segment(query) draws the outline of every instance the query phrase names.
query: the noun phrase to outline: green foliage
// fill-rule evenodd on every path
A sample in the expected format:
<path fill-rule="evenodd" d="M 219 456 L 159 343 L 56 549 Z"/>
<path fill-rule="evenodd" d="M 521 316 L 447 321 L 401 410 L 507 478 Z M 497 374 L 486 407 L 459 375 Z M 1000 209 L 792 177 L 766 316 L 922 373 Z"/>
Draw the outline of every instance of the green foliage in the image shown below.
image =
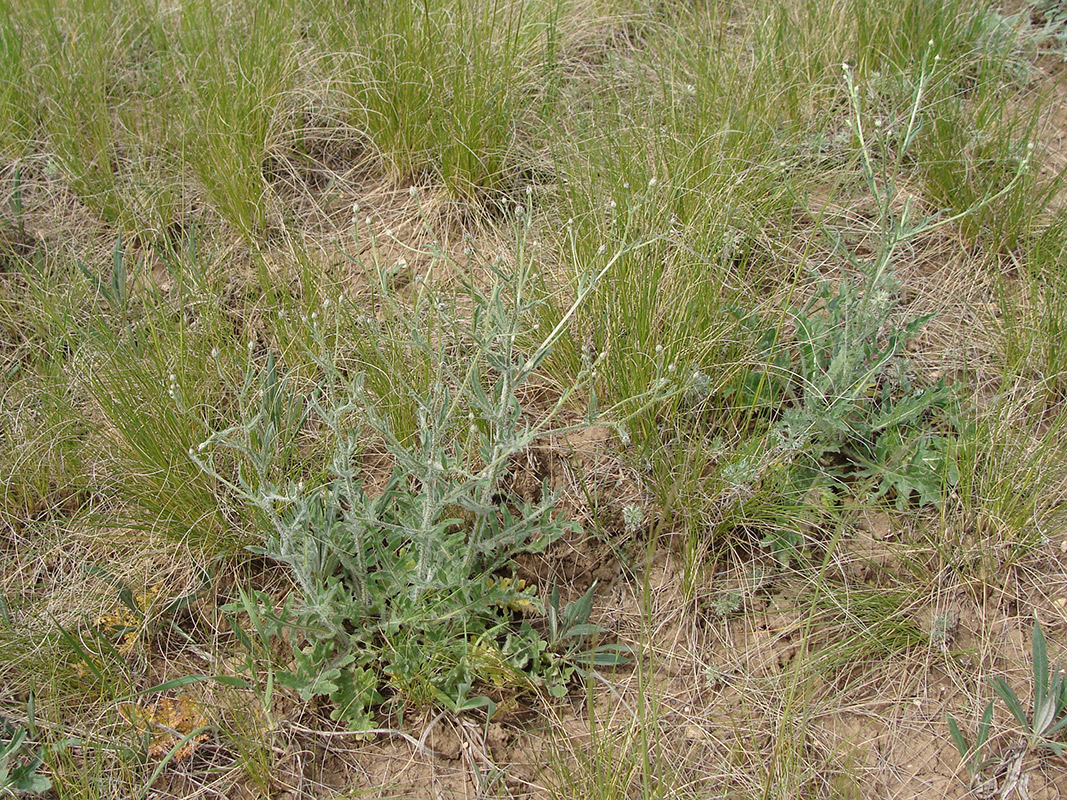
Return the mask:
<path fill-rule="evenodd" d="M 1022 728 L 1023 738 L 1019 750 L 1008 754 L 1020 758 L 1030 753 L 1046 750 L 1057 756 L 1062 756 L 1067 749 L 1067 744 L 1060 740 L 1062 732 L 1067 728 L 1067 673 L 1057 665 L 1049 667 L 1047 643 L 1040 623 L 1035 621 L 1032 636 L 1032 708 L 1028 715 L 1022 701 L 1003 677 L 991 679 L 993 689 Z M 984 710 L 974 745 L 970 746 L 952 714 L 946 716 L 951 737 L 970 776 L 972 786 L 976 785 L 986 768 L 998 763 L 998 759 L 985 757 L 992 721 L 994 701 L 990 700 Z"/>
<path fill-rule="evenodd" d="M 556 2 L 503 2 L 477 3 L 436 0 L 419 3 L 355 3 L 349 14 L 332 10 L 334 36 L 345 37 L 334 45 L 349 53 L 342 90 L 350 119 L 386 170 L 400 181 L 441 182 L 454 198 L 470 201 L 484 196 L 499 200 L 523 166 L 520 152 L 529 146 L 531 121 L 551 98 L 554 79 L 551 63 L 559 6 Z"/>
<path fill-rule="evenodd" d="M 865 76 L 876 70 L 902 70 L 919 61 L 930 46 L 945 59 L 954 62 L 980 58 L 979 43 L 987 28 L 987 20 L 990 12 L 984 5 L 973 0 L 949 0 L 943 3 L 936 0 L 878 0 L 872 3 L 862 0 L 853 4 L 857 28 L 856 51 L 859 73 Z"/>
<path fill-rule="evenodd" d="M 78 196 L 95 212 L 110 222 L 118 221 L 122 213 L 116 178 L 117 149 L 108 106 L 108 77 L 120 62 L 118 37 L 112 37 L 117 20 L 96 0 L 87 0 L 68 9 L 60 4 L 41 4 L 31 8 L 22 22 L 27 28 L 38 31 L 37 53 L 25 46 L 28 64 L 33 57 L 41 60 L 34 64 L 34 83 L 39 95 L 36 111 L 42 118 L 52 151 L 52 168 L 61 173 Z M 67 29 L 76 30 L 76 35 L 68 35 Z"/>
<path fill-rule="evenodd" d="M 14 15 L 11 2 L 0 3 L 0 142 L 0 153 L 6 158 L 16 157 L 24 150 L 29 126 L 29 102 L 23 57 L 23 37 Z"/>
<path fill-rule="evenodd" d="M 777 229 L 791 205 L 779 143 L 795 127 L 798 100 L 791 92 L 796 74 L 784 81 L 764 52 L 793 53 L 799 37 L 777 47 L 756 25 L 744 35 L 743 49 L 760 55 L 738 59 L 721 41 L 733 35 L 730 13 L 720 6 L 666 6 L 656 10 L 674 15 L 666 25 L 637 17 L 626 24 L 642 46 L 618 48 L 590 67 L 597 83 L 576 82 L 563 91 L 580 92 L 545 132 L 559 180 L 560 271 L 566 273 L 573 258 L 589 259 L 607 241 L 659 235 L 645 248 L 628 254 L 589 300 L 569 341 L 561 342 L 552 371 L 576 373 L 591 354 L 606 353 L 597 390 L 613 400 L 644 391 L 661 370 L 673 364 L 680 373 L 713 365 L 719 375 L 724 365 L 722 311 L 725 305 L 750 299 L 746 293 L 776 267 L 770 259 L 763 230 Z M 660 447 L 655 420 L 638 420 L 632 433 L 637 447 Z"/>
<path fill-rule="evenodd" d="M 260 513 L 268 533 L 256 551 L 287 566 L 299 590 L 276 609 L 262 596 L 256 614 L 268 639 L 284 634 L 294 645 L 293 664 L 277 672 L 277 681 L 308 699 L 322 695 L 334 705 L 333 714 L 356 730 L 371 728 L 370 710 L 390 695 L 406 705 L 437 704 L 455 710 L 492 704 L 469 694 L 479 684 L 563 694 L 577 667 L 618 663 L 623 657 L 617 647 L 588 650 L 584 641 L 600 631 L 588 621 L 593 592 L 559 610 L 558 594 L 552 595 L 546 632 L 537 630 L 531 618 L 546 612 L 534 589 L 507 576 L 516 554 L 540 552 L 576 524 L 555 516 L 555 498 L 546 486 L 537 502 L 514 497 L 504 482 L 512 458 L 542 438 L 585 425 L 553 426 L 558 414 L 590 377 L 587 373 L 532 423 L 519 400 L 520 390 L 540 368 L 576 308 L 614 262 L 614 258 L 581 283 L 573 306 L 560 323 L 529 350 L 518 347 L 543 302 L 533 292 L 530 260 L 524 258 L 511 273 L 492 265 L 495 286 L 487 292 L 468 285 L 469 317 L 461 316 L 456 302 L 433 296 L 422 283 L 412 311 L 401 310 L 385 270 L 380 270 L 381 300 L 403 327 L 411 364 L 423 359 L 433 371 L 429 386 L 404 393 L 415 406 L 415 430 L 403 435 L 383 412 L 363 373 L 342 370 L 321 334 L 328 322 L 313 321 L 322 350 L 313 355 L 324 377 L 305 402 L 290 392 L 287 376 L 275 378 L 271 388 L 301 409 L 292 425 L 278 424 L 270 403 L 230 428 L 213 434 L 191 454 L 200 468 Z M 323 479 L 312 483 L 278 482 L 278 436 L 304 422 L 328 433 L 334 449 Z M 361 463 L 367 441 L 381 441 L 395 466 L 380 487 L 367 488 Z M 237 475 L 224 474 L 220 456 L 236 457 Z M 651 403 L 669 395 L 670 387 L 660 386 Z"/>
<path fill-rule="evenodd" d="M 34 250 L 34 240 L 26 232 L 23 202 L 23 187 L 20 168 L 16 165 L 11 172 L 11 193 L 7 204 L 9 215 L 0 211 L 0 272 L 10 269 L 15 269 L 27 263 Z"/>
<path fill-rule="evenodd" d="M 50 779 L 40 771 L 44 761 L 44 750 L 40 747 L 35 747 L 32 741 L 36 734 L 33 719 L 33 702 L 32 694 L 28 706 L 30 722 L 28 727 L 14 724 L 0 716 L 0 796 L 16 796 L 20 794 L 41 794 L 49 790 L 52 785 Z"/>
<path fill-rule="evenodd" d="M 960 222 L 964 235 L 991 250 L 1007 252 L 1017 247 L 1020 237 L 1046 208 L 1063 185 L 1063 174 L 1044 177 L 1050 170 L 1034 158 L 1032 141 L 1037 135 L 1042 103 L 1036 102 L 1025 111 L 1014 111 L 1005 107 L 1000 87 L 993 84 L 984 87 L 980 97 L 950 98 L 939 104 L 937 116 L 929 121 L 918 147 L 929 194 L 938 205 L 956 212 L 974 209 Z M 1001 194 L 996 204 L 982 202 L 992 191 Z"/>
<path fill-rule="evenodd" d="M 1046 23 L 1056 26 L 1067 27 L 1067 4 L 1061 0 L 1039 0 L 1033 3 L 1034 8 L 1042 14 Z"/>
<path fill-rule="evenodd" d="M 811 299 L 794 313 L 793 360 L 789 371 L 777 377 L 786 406 L 771 431 L 784 448 L 797 454 L 793 467 L 839 479 L 868 477 L 870 498 L 895 497 L 897 506 L 904 509 L 916 495 L 920 504 L 936 503 L 946 482 L 953 483 L 947 413 L 950 394 L 942 382 L 923 388 L 915 386 L 904 355 L 904 347 L 927 320 L 920 317 L 897 327 L 889 320 L 895 304 L 882 287 L 870 284 L 862 290 L 850 281 L 836 286 L 824 281 Z M 937 420 L 930 417 L 942 414 L 939 431 Z M 883 293 L 870 302 L 870 293 Z"/>
<path fill-rule="evenodd" d="M 1054 737 L 1067 727 L 1067 672 L 1049 664 L 1045 637 L 1039 622 L 1035 622 L 1032 637 L 1032 713 L 1028 715 L 1018 697 L 1005 680 L 1000 677 L 992 679 L 993 688 L 1023 729 L 1027 750 L 1047 749 L 1057 756 L 1062 756 L 1067 745 L 1060 741 L 1056 741 Z"/>
<path fill-rule="evenodd" d="M 113 313 L 124 317 L 130 302 L 130 293 L 131 289 L 126 269 L 126 262 L 120 236 L 113 249 L 111 276 L 106 279 L 102 276 L 98 276 L 82 263 L 78 262 L 79 269 L 97 294 L 105 300 Z"/>
<path fill-rule="evenodd" d="M 901 215 L 893 210 L 900 164 L 918 134 L 926 84 L 921 78 L 913 90 L 912 106 L 905 129 L 891 142 L 880 133 L 866 133 L 862 96 L 850 73 L 845 71 L 854 114 L 851 123 L 869 190 L 879 209 L 878 245 L 873 257 L 861 258 L 830 231 L 826 232 L 858 276 L 835 283 L 819 277 L 807 300 L 790 311 L 791 335 L 781 320 L 770 322 L 736 311 L 763 365 L 729 390 L 757 416 L 765 418 L 766 446 L 759 459 L 746 447 L 721 471 L 730 483 L 750 487 L 771 479 L 794 496 L 806 496 L 828 484 L 861 486 L 867 499 L 892 499 L 901 510 L 913 502 L 935 505 L 959 476 L 954 462 L 955 412 L 951 393 L 942 380 L 923 387 L 906 359 L 906 345 L 930 318 L 925 316 L 897 323 L 899 302 L 892 268 L 899 245 L 948 221 L 934 218 L 912 222 L 907 205 Z M 798 546 L 799 533 L 776 525 L 763 542 L 785 558 Z"/>
<path fill-rule="evenodd" d="M 191 123 L 185 133 L 186 156 L 214 207 L 233 228 L 251 240 L 263 235 L 273 221 L 270 213 L 272 193 L 266 172 L 268 158 L 277 153 L 297 65 L 292 41 L 295 18 L 287 4 L 278 0 L 221 4 L 207 0 L 193 0 L 183 6 L 181 30 L 176 43 L 184 92 L 182 103 Z"/>
<path fill-rule="evenodd" d="M 1062 56 L 1067 60 L 1067 3 L 1062 0 L 1032 0 L 1029 4 L 1040 17 L 1043 22 L 1046 34 L 1055 42 Z"/>
<path fill-rule="evenodd" d="M 117 479 L 110 491 L 125 501 L 120 513 L 126 525 L 162 531 L 212 556 L 241 547 L 240 515 L 227 514 L 225 492 L 192 464 L 186 454 L 219 418 L 217 407 L 235 404 L 243 409 L 260 406 L 260 372 L 242 374 L 248 355 L 245 345 L 235 342 L 235 333 L 218 304 L 204 304 L 192 331 L 169 304 L 149 295 L 130 276 L 143 274 L 143 261 L 124 268 L 129 251 L 115 251 L 110 275 L 88 270 L 107 302 L 107 313 L 99 313 L 85 328 L 92 333 L 90 347 L 99 353 L 99 365 L 84 381 L 90 397 L 112 432 L 104 452 Z M 214 297 L 220 288 L 215 285 L 202 293 L 189 291 L 184 298 Z M 191 259 L 181 266 L 187 270 L 207 267 Z"/>
<path fill-rule="evenodd" d="M 674 720 L 641 710 L 558 770 L 560 795 L 762 794 L 732 781 L 763 773 L 766 797 L 849 790 L 810 759 L 847 757 L 847 745 L 809 748 L 803 732 L 819 705 L 924 636 L 907 615 L 936 568 L 988 583 L 1054 530 L 1062 515 L 1067 367 L 1063 218 L 1046 227 L 1045 208 L 1061 187 L 1038 148 L 1047 115 L 1034 91 L 1053 51 L 1030 21 L 1054 25 L 1063 2 L 1043 2 L 1044 15 L 998 15 L 976 0 L 846 0 L 842 3 L 517 0 L 344 0 L 0 0 L 0 490 L 0 544 L 6 612 L 0 606 L 0 704 L 13 709 L 33 675 L 50 675 L 49 717 L 93 732 L 94 744 L 45 760 L 59 795 L 136 796 L 151 790 L 142 746 L 107 749 L 132 731 L 109 705 L 145 680 L 142 668 L 184 664 L 183 641 L 228 675 L 204 677 L 254 702 L 219 706 L 220 755 L 236 754 L 264 797 L 289 762 L 270 734 L 298 697 L 358 730 L 411 705 L 482 714 L 519 693 L 565 694 L 593 668 L 626 655 L 590 623 L 594 590 L 521 584 L 513 566 L 569 529 L 548 493 L 509 493 L 524 449 L 611 405 L 629 469 L 645 471 L 639 494 L 582 486 L 599 530 L 683 541 L 684 593 L 696 602 L 723 565 L 720 546 L 752 533 L 783 559 L 832 530 L 844 536 L 853 507 L 875 500 L 918 514 L 872 589 L 855 591 L 853 573 L 806 622 L 787 676 L 837 672 L 815 695 L 789 692 L 771 739 L 742 720 L 725 733 L 729 775 L 676 763 Z M 97 617 L 80 569 L 134 528 L 150 543 L 120 574 L 162 566 L 157 548 L 229 558 L 253 542 L 270 578 L 292 581 L 287 599 L 247 585 L 227 611 L 234 637 L 210 638 L 210 615 L 171 614 L 116 585 L 130 617 Z M 893 279 L 977 256 L 1001 276 L 998 319 L 981 303 L 958 308 L 967 369 L 946 371 L 976 404 L 959 412 L 953 388 L 923 376 L 905 351 L 940 345 Z M 349 211 L 459 254 L 465 231 L 494 252 L 491 264 L 477 251 L 447 265 L 388 234 L 348 248 Z M 520 184 L 531 182 L 534 240 L 500 239 Z M 414 224 L 405 184 L 432 187 L 433 221 Z M 983 720 L 972 768 L 985 769 L 991 718 L 978 707 L 970 724 Z M 495 289 L 450 295 L 461 275 Z M 359 274 L 368 251 L 398 266 Z M 44 631 L 34 620 L 52 612 L 68 630 Z M 712 613 L 736 613 L 739 599 L 727 592 Z M 708 655 L 727 675 L 742 677 L 718 652 Z M 498 213 L 467 224 L 486 199 Z M 684 374 L 687 391 L 661 385 Z"/>
<path fill-rule="evenodd" d="M 1062 345 L 1067 333 L 1067 214 L 1061 209 L 1050 221 L 1032 236 L 1023 249 L 1023 270 L 1020 281 L 1004 280 L 1000 286 L 997 322 L 1002 332 L 1001 345 L 1004 355 L 1005 380 L 1009 383 L 1020 378 L 1038 381 L 1041 388 L 1039 402 L 1051 411 L 1067 399 L 1067 351 Z"/>
<path fill-rule="evenodd" d="M 951 737 L 967 770 L 972 786 L 977 784 L 984 769 L 994 763 L 996 759 L 984 758 L 984 753 L 989 737 L 994 707 L 994 702 L 990 701 L 986 706 L 983 712 L 974 746 L 969 745 L 965 736 L 961 731 L 955 719 L 951 714 L 947 714 L 947 722 Z"/>
<path fill-rule="evenodd" d="M 583 595 L 560 609 L 558 589 L 554 585 L 547 606 L 547 629 L 545 633 L 543 649 L 548 662 L 564 679 L 568 679 L 582 666 L 614 666 L 626 661 L 629 648 L 620 644 L 599 644 L 592 648 L 587 647 L 587 639 L 604 633 L 600 627 L 589 622 L 595 587 L 595 582 Z M 549 692 L 559 697 L 564 693 L 564 686 L 561 682 L 549 687 Z"/>

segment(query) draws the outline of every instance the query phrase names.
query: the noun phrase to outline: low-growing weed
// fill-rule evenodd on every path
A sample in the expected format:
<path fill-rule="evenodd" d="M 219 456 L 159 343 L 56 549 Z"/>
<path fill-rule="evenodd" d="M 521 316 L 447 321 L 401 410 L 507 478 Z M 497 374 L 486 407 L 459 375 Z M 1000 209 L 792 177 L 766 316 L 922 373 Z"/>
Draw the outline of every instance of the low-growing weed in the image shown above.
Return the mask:
<path fill-rule="evenodd" d="M 961 731 L 955 719 L 951 714 L 947 715 L 947 722 L 951 736 L 969 776 L 971 786 L 977 785 L 984 770 L 996 761 L 985 757 L 985 749 L 988 743 L 991 727 L 994 708 L 994 702 L 990 701 L 986 706 L 982 715 L 974 745 L 969 745 L 964 735 Z"/>
<path fill-rule="evenodd" d="M 509 576 L 515 555 L 540 552 L 576 525 L 555 515 L 555 497 L 545 486 L 539 501 L 521 500 L 506 489 L 510 460 L 539 440 L 590 424 L 561 425 L 559 415 L 589 382 L 591 369 L 535 418 L 520 402 L 521 390 L 533 378 L 579 306 L 623 252 L 592 266 L 559 324 L 527 349 L 518 344 L 538 318 L 540 299 L 534 292 L 528 250 L 511 271 L 490 264 L 493 286 L 487 292 L 468 284 L 469 312 L 435 294 L 420 280 L 413 308 L 405 311 L 382 269 L 379 300 L 401 324 L 411 360 L 431 366 L 430 386 L 398 391 L 415 409 L 415 430 L 403 435 L 383 412 L 363 372 L 341 366 L 323 336 L 312 356 L 322 371 L 321 385 L 306 400 L 300 418 L 328 433 L 334 449 L 321 481 L 279 483 L 274 469 L 280 428 L 265 410 L 211 436 L 190 454 L 199 467 L 260 514 L 268 533 L 256 551 L 287 567 L 299 590 L 277 606 L 260 594 L 257 628 L 293 642 L 293 664 L 276 672 L 277 683 L 298 692 L 303 699 L 329 698 L 333 717 L 358 731 L 372 728 L 371 710 L 392 697 L 402 709 L 433 704 L 457 712 L 495 703 L 477 692 L 493 687 L 495 696 L 524 691 L 563 695 L 576 670 L 623 661 L 620 647 L 586 643 L 600 630 L 589 622 L 593 590 L 561 609 L 557 592 L 550 599 L 545 627 L 537 621 L 547 612 L 535 588 Z M 392 473 L 373 489 L 361 464 L 370 441 L 380 442 L 393 463 Z M 658 403 L 675 390 L 665 378 L 643 399 Z M 239 465 L 235 476 L 222 464 L 233 457 Z M 279 392 L 287 392 L 287 377 L 278 378 Z M 405 376 L 394 375 L 393 392 Z M 325 318 L 310 324 L 327 327 Z"/>
<path fill-rule="evenodd" d="M 1048 38 L 1052 40 L 1056 49 L 1065 60 L 1067 60 L 1067 3 L 1062 0 L 1032 0 L 1028 4 L 1039 16 L 1044 25 L 1044 31 Z"/>
<path fill-rule="evenodd" d="M 1063 754 L 1067 745 L 1056 740 L 1055 736 L 1067 726 L 1067 672 L 1056 666 L 1049 667 L 1046 639 L 1039 622 L 1035 622 L 1032 635 L 1032 713 L 1028 715 L 1019 698 L 1003 678 L 994 678 L 992 682 L 995 691 L 1021 726 L 1025 737 L 1025 746 L 1030 751 L 1046 749 L 1058 756 Z"/>
<path fill-rule="evenodd" d="M 860 277 L 835 283 L 820 276 L 808 300 L 791 310 L 791 326 L 737 312 L 752 334 L 754 350 L 764 358 L 762 369 L 748 376 L 734 390 L 744 405 L 766 419 L 766 441 L 759 451 L 748 446 L 721 467 L 721 476 L 729 486 L 748 487 L 743 496 L 767 480 L 801 498 L 830 486 L 857 491 L 867 500 L 891 499 L 901 510 L 913 503 L 934 505 L 959 478 L 953 451 L 959 422 L 951 390 L 940 380 L 925 386 L 908 362 L 905 347 L 922 329 L 929 315 L 898 322 L 899 301 L 893 267 L 898 249 L 908 241 L 974 214 L 1012 190 L 1027 171 L 1026 159 L 1016 165 L 1015 175 L 961 211 L 914 220 L 910 202 L 897 209 L 901 166 L 920 133 L 928 79 L 938 59 L 928 52 L 912 92 L 912 102 L 902 130 L 890 138 L 878 125 L 869 130 L 860 91 L 848 67 L 844 70 L 853 112 L 850 124 L 869 192 L 877 206 L 877 244 L 873 257 L 862 257 L 827 231 L 835 247 Z M 764 543 L 787 560 L 799 545 L 801 534 L 784 526 L 771 526 Z"/>
<path fill-rule="evenodd" d="M 113 314 L 125 316 L 130 300 L 131 287 L 126 265 L 126 258 L 120 237 L 114 247 L 112 257 L 112 269 L 109 277 L 99 276 L 82 263 L 78 262 L 79 269 L 96 293 L 106 301 Z"/>
<path fill-rule="evenodd" d="M 52 785 L 50 779 L 40 771 L 44 763 L 42 747 L 34 747 L 33 740 L 35 736 L 31 702 L 29 707 L 31 720 L 28 726 L 16 725 L 0 716 L 0 796 L 16 796 L 24 794 L 41 794 L 49 790 Z"/>
<path fill-rule="evenodd" d="M 1022 701 L 1003 677 L 995 677 L 991 682 L 995 692 L 1022 728 L 1022 737 L 1018 744 L 1008 749 L 1002 758 L 990 757 L 987 752 L 995 702 L 991 699 L 984 709 L 974 744 L 970 745 L 952 714 L 947 714 L 947 722 L 952 740 L 970 777 L 972 787 L 978 784 L 984 771 L 990 766 L 1012 762 L 1020 764 L 1027 755 L 1044 750 L 1061 757 L 1067 749 L 1067 743 L 1062 742 L 1062 732 L 1067 726 L 1067 672 L 1057 665 L 1049 667 L 1046 638 L 1039 622 L 1035 622 L 1032 635 L 1032 709 L 1028 714 Z"/>

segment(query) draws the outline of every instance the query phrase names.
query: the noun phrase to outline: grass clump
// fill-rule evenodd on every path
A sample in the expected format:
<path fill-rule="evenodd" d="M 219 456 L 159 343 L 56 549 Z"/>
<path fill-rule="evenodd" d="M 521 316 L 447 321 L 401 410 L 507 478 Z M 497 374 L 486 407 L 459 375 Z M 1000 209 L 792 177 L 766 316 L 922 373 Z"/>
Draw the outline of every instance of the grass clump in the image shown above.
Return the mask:
<path fill-rule="evenodd" d="M 281 155 L 282 133 L 289 123 L 287 116 L 293 113 L 291 96 L 297 71 L 296 51 L 293 46 L 295 18 L 286 3 L 270 0 L 238 4 L 232 8 L 209 2 L 189 2 L 183 8 L 181 29 L 175 46 L 184 92 L 182 102 L 188 127 L 183 133 L 186 158 L 215 208 L 234 229 L 251 240 L 269 233 L 278 220 L 274 191 L 268 178 L 269 159 Z"/>
<path fill-rule="evenodd" d="M 530 147 L 533 124 L 553 97 L 554 71 L 552 62 L 561 4 L 550 0 L 532 3 L 498 2 L 476 3 L 435 0 L 423 3 L 358 4 L 350 14 L 334 13 L 330 33 L 345 50 L 351 40 L 357 44 L 352 58 L 344 58 L 346 76 L 340 86 L 342 111 L 381 164 L 396 181 L 443 185 L 453 199 L 461 201 L 497 200 L 516 187 Z"/>
<path fill-rule="evenodd" d="M 23 33 L 13 17 L 11 3 L 4 3 L 0 9 L 0 69 L 5 77 L 0 84 L 0 151 L 8 158 L 15 158 L 24 151 L 29 123 L 28 103 L 23 58 Z"/>

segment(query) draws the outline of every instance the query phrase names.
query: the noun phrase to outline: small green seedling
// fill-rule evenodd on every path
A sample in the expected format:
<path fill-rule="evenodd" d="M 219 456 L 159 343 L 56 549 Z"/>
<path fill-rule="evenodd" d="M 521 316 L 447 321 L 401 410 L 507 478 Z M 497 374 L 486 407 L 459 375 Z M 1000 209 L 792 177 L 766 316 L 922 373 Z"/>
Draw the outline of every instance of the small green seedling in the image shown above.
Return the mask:
<path fill-rule="evenodd" d="M 32 693 L 27 705 L 29 721 L 26 726 L 14 724 L 0 716 L 0 797 L 15 796 L 22 794 L 41 794 L 51 789 L 52 784 L 49 778 L 40 772 L 44 762 L 43 751 L 40 747 L 34 748 L 31 741 L 34 737 L 35 729 L 33 708 L 34 703 Z"/>
<path fill-rule="evenodd" d="M 1063 755 L 1066 744 L 1053 738 L 1067 726 L 1067 673 L 1056 665 L 1050 669 L 1048 661 L 1046 639 L 1039 623 L 1035 623 L 1032 638 L 1033 708 L 1032 716 L 1028 717 L 1021 701 L 1003 678 L 995 678 L 992 682 L 994 689 L 1025 731 L 1027 751 L 1046 749 L 1058 756 Z"/>
<path fill-rule="evenodd" d="M 110 277 L 106 279 L 95 274 L 79 260 L 77 266 L 91 286 L 103 298 L 114 313 L 124 314 L 128 307 L 130 299 L 130 277 L 127 272 L 121 237 L 116 242 L 112 255 L 112 268 Z"/>
<path fill-rule="evenodd" d="M 970 778 L 970 785 L 974 786 L 978 784 L 982 772 L 997 760 L 984 757 L 985 749 L 988 742 L 994 706 L 994 702 L 990 701 L 985 708 L 979 727 L 977 738 L 973 746 L 969 746 L 955 719 L 951 714 L 946 715 L 951 736 Z"/>
<path fill-rule="evenodd" d="M 601 644 L 594 647 L 588 646 L 588 638 L 598 636 L 607 632 L 602 627 L 589 621 L 591 613 L 596 582 L 582 596 L 560 609 L 558 587 L 553 586 L 546 609 L 548 625 L 546 640 L 550 649 L 554 650 L 567 660 L 576 661 L 586 661 L 593 666 L 617 666 L 629 663 L 629 648 L 621 644 Z"/>
<path fill-rule="evenodd" d="M 1061 757 L 1067 747 L 1067 743 L 1055 739 L 1067 726 L 1067 673 L 1058 666 L 1049 667 L 1046 640 L 1040 624 L 1035 622 L 1032 637 L 1033 709 L 1029 717 L 1020 698 L 1002 677 L 992 679 L 992 687 L 1024 730 L 1024 740 L 1010 751 L 1019 759 L 1032 752 L 1046 750 Z M 951 737 L 969 774 L 972 787 L 977 785 L 984 770 L 993 765 L 1002 763 L 1002 759 L 985 756 L 990 734 L 995 701 L 990 700 L 984 710 L 974 745 L 970 746 L 953 716 L 947 714 L 947 721 Z"/>

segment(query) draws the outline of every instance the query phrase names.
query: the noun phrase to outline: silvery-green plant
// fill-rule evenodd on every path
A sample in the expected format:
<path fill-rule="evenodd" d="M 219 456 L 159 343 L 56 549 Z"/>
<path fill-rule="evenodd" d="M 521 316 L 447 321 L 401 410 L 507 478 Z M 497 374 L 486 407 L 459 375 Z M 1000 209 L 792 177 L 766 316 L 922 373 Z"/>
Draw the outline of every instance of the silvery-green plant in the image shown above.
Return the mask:
<path fill-rule="evenodd" d="M 1027 750 L 1047 749 L 1058 756 L 1062 756 L 1067 746 L 1054 738 L 1067 727 L 1067 672 L 1057 666 L 1050 667 L 1047 652 L 1047 643 L 1040 623 L 1035 622 L 1032 637 L 1032 711 L 1028 715 L 1023 704 L 1008 683 L 1001 676 L 992 680 L 993 688 L 1023 729 Z"/>
<path fill-rule="evenodd" d="M 1024 738 L 1017 746 L 1009 749 L 1005 758 L 1009 760 L 1021 761 L 1027 754 L 1046 750 L 1057 756 L 1062 756 L 1067 749 L 1067 744 L 1060 740 L 1062 733 L 1067 727 L 1067 672 L 1057 665 L 1050 668 L 1047 651 L 1047 642 L 1040 623 L 1035 621 L 1032 636 L 1032 707 L 1029 714 L 1022 701 L 1003 677 L 995 677 L 991 682 L 996 693 L 1022 728 Z M 970 745 L 954 717 L 949 713 L 946 718 L 950 734 L 970 778 L 972 787 L 978 784 L 984 770 L 1003 761 L 987 755 L 995 701 L 990 700 L 983 712 L 974 744 Z"/>
<path fill-rule="evenodd" d="M 1044 34 L 1057 43 L 1057 48 L 1060 55 L 1067 61 L 1067 3 L 1062 0 L 1032 0 L 1031 4 L 1035 10 L 1040 13 L 1044 21 Z"/>
<path fill-rule="evenodd" d="M 942 381 L 922 387 L 908 364 L 905 347 L 931 318 L 927 314 L 899 323 L 895 319 L 900 304 L 894 267 L 901 246 L 946 225 L 960 221 L 1013 190 L 1028 167 L 1024 159 L 1011 183 L 959 213 L 916 218 L 910 199 L 898 204 L 904 162 L 919 136 L 923 124 L 927 90 L 939 57 L 927 52 L 912 91 L 910 106 L 899 122 L 899 130 L 887 131 L 884 124 L 871 124 L 862 93 L 848 65 L 843 70 L 852 109 L 850 125 L 866 184 L 877 209 L 874 256 L 863 257 L 827 230 L 835 249 L 847 260 L 859 277 L 835 283 L 819 277 L 811 298 L 792 311 L 794 333 L 789 338 L 778 324 L 769 325 L 747 313 L 737 312 L 743 327 L 749 328 L 765 367 L 736 388 L 742 402 L 756 409 L 771 405 L 780 412 L 769 430 L 769 447 L 762 447 L 758 458 L 746 449 L 724 465 L 721 474 L 746 497 L 771 474 L 792 494 L 802 497 L 825 482 L 846 476 L 865 478 L 868 499 L 893 498 L 897 506 L 937 504 L 945 489 L 959 479 L 952 451 L 957 423 L 951 392 Z M 800 536 L 787 526 L 775 526 L 764 542 L 786 561 L 800 544 Z"/>
<path fill-rule="evenodd" d="M 536 502 L 510 493 L 506 480 L 514 457 L 545 437 L 556 436 L 591 423 L 561 424 L 561 413 L 582 395 L 595 364 L 534 419 L 521 405 L 521 390 L 536 374 L 585 298 L 627 248 L 590 266 L 576 288 L 572 304 L 552 330 L 532 337 L 543 298 L 534 291 L 534 265 L 523 242 L 529 234 L 528 215 L 519 214 L 518 264 L 486 264 L 493 284 L 486 291 L 469 282 L 462 298 L 468 309 L 417 281 L 414 303 L 407 307 L 392 288 L 388 270 L 374 264 L 379 282 L 378 300 L 392 327 L 376 334 L 396 341 L 425 382 L 404 386 L 405 375 L 392 375 L 393 388 L 414 407 L 414 430 L 405 434 L 381 407 L 383 398 L 368 385 L 367 372 L 345 365 L 327 335 L 327 315 L 310 320 L 310 355 L 321 371 L 320 385 L 305 398 L 295 391 L 278 360 L 270 357 L 258 412 L 213 435 L 191 453 L 193 461 L 261 515 L 267 531 L 257 551 L 288 568 L 299 590 L 280 607 L 263 615 L 294 644 L 293 662 L 277 679 L 307 699 L 324 695 L 333 705 L 333 715 L 358 730 L 371 728 L 370 709 L 392 696 L 404 706 L 434 704 L 458 711 L 492 703 L 472 696 L 473 687 L 489 683 L 561 695 L 577 664 L 601 664 L 623 658 L 616 649 L 595 648 L 585 663 L 581 643 L 600 630 L 588 622 L 591 593 L 562 613 L 564 631 L 549 622 L 545 635 L 533 624 L 546 610 L 535 589 L 506 577 L 517 554 L 542 551 L 576 524 L 555 515 L 555 495 L 545 487 Z M 328 434 L 333 451 L 320 480 L 301 482 L 278 479 L 279 436 L 294 436 L 293 426 L 310 425 Z M 385 448 L 395 467 L 383 487 L 373 491 L 365 487 L 361 456 L 372 439 Z M 651 387 L 643 402 L 660 402 L 679 390 L 666 376 Z M 335 330 L 354 310 L 335 302 Z M 367 336 L 378 323 L 353 313 Z M 237 462 L 237 473 L 223 465 Z"/>

